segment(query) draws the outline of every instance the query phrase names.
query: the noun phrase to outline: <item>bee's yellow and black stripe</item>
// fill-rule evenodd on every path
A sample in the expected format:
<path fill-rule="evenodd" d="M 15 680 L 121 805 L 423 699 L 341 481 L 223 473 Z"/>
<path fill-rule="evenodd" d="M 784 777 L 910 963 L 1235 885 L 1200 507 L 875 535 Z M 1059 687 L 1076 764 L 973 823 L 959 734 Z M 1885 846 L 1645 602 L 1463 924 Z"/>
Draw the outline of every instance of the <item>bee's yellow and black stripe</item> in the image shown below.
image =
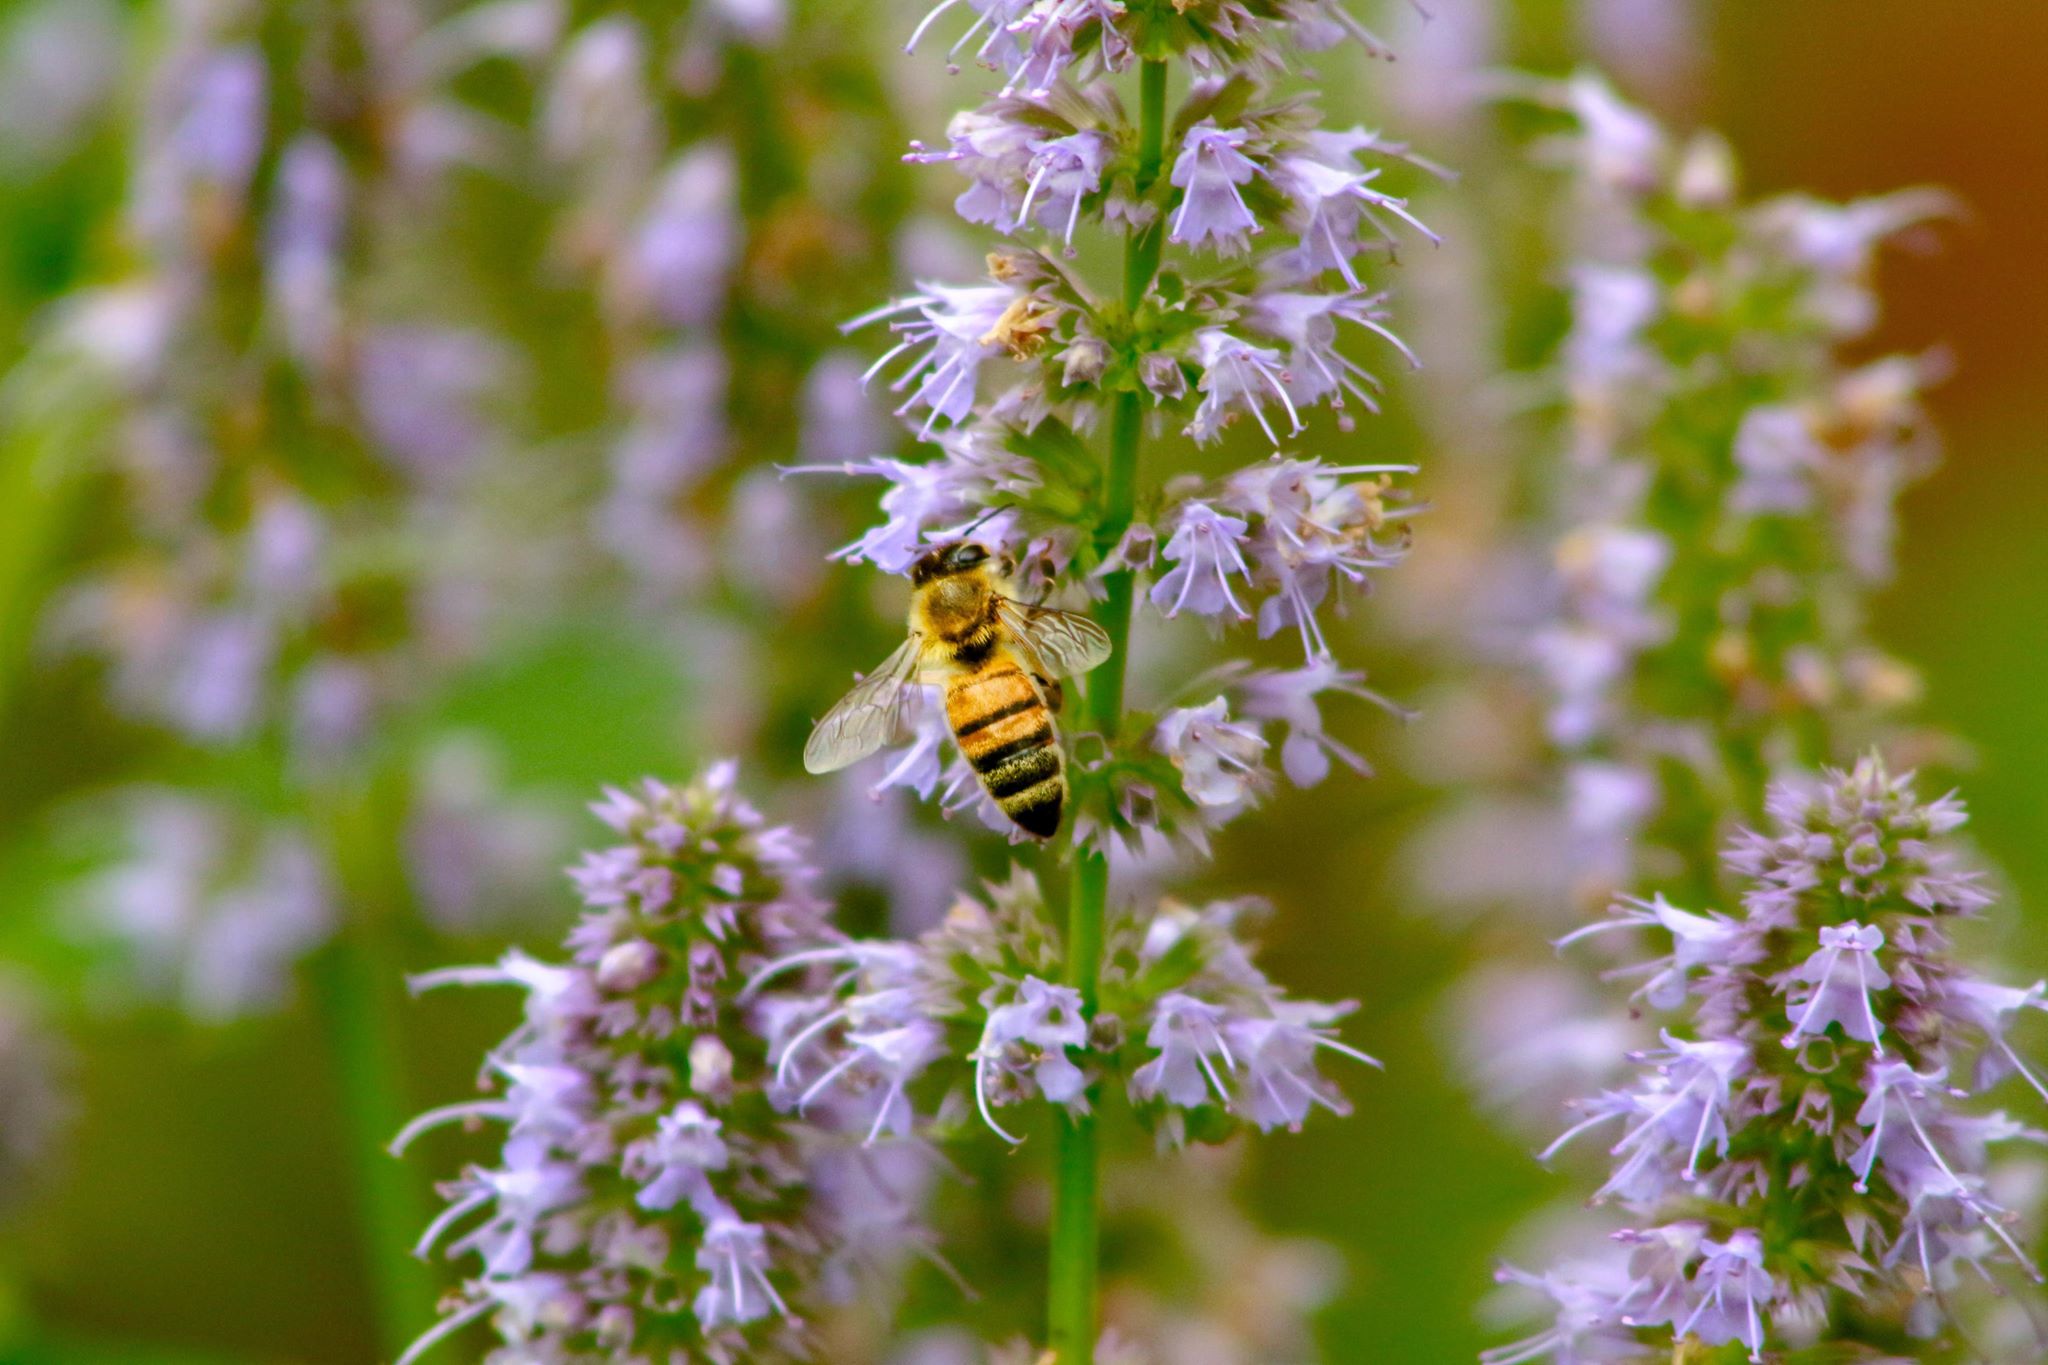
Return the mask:
<path fill-rule="evenodd" d="M 1066 787 L 1062 759 L 1050 713 L 1028 677 L 1011 659 L 995 657 L 982 667 L 951 679 L 946 690 L 947 716 L 961 750 L 998 806 L 1024 830 L 1041 838 L 1053 836 L 1059 825 Z"/>

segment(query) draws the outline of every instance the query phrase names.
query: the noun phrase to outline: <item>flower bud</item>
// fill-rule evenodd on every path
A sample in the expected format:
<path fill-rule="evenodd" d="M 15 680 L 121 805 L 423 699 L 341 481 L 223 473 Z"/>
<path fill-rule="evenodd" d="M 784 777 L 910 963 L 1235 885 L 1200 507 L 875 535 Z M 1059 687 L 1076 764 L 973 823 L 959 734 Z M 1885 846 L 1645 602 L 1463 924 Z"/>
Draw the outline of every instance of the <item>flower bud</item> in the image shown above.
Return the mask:
<path fill-rule="evenodd" d="M 604 991 L 615 994 L 630 994 L 649 984 L 661 973 L 663 966 L 662 953 L 652 944 L 640 938 L 613 945 L 600 960 L 595 973 L 596 984 Z"/>

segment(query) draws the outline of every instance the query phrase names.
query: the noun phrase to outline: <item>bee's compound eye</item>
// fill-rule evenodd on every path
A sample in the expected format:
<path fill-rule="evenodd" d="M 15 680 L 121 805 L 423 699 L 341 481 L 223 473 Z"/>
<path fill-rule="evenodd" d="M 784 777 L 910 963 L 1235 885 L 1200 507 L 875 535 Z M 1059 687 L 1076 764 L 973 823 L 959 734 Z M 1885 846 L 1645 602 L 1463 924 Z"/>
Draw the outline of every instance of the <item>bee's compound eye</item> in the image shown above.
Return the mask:
<path fill-rule="evenodd" d="M 987 561 L 989 555 L 983 547 L 973 542 L 967 542 L 959 546 L 951 557 L 955 566 L 962 569 L 974 567 Z"/>

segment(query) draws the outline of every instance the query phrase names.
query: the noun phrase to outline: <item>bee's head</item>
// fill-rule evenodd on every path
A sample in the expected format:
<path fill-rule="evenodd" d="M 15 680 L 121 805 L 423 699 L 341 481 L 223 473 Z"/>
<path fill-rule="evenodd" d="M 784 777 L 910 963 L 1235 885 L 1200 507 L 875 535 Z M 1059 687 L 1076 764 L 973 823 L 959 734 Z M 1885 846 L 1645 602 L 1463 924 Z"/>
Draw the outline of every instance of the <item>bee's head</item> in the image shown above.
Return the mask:
<path fill-rule="evenodd" d="M 991 562 L 990 552 L 979 543 L 969 540 L 961 540 L 938 545 L 925 553 L 912 565 L 911 576 L 913 584 L 920 586 L 939 578 L 968 572 Z"/>

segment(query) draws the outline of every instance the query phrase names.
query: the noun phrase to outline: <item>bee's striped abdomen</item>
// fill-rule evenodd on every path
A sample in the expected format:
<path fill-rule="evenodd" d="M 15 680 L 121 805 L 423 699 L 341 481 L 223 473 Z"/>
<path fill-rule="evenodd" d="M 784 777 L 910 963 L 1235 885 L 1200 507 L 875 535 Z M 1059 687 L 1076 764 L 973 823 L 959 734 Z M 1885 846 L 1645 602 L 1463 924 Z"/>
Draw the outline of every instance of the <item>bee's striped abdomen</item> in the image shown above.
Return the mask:
<path fill-rule="evenodd" d="M 1058 829 L 1065 793 L 1063 762 L 1049 711 L 1028 677 L 1010 660 L 998 657 L 982 668 L 955 678 L 946 687 L 947 716 L 962 752 L 1000 808 L 1023 829 L 1039 837 L 1049 837 Z"/>

